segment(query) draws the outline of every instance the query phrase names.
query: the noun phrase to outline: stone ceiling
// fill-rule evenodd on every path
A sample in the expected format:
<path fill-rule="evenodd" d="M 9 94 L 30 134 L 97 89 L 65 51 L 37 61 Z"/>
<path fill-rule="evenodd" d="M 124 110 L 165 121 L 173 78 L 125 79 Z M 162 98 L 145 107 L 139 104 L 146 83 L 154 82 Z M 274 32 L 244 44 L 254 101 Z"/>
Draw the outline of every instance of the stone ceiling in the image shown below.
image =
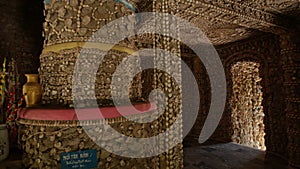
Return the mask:
<path fill-rule="evenodd" d="M 299 13 L 299 0 L 235 0 L 235 2 L 237 2 L 247 6 L 250 6 L 254 8 L 272 13 L 282 13 L 280 14 L 289 13 Z"/>
<path fill-rule="evenodd" d="M 291 23 L 299 22 L 300 10 L 300 0 L 182 0 L 177 2 L 176 6 L 170 7 L 176 9 L 175 15 L 184 18 L 200 28 L 204 32 L 214 45 L 219 45 L 247 38 L 267 32 L 278 34 L 285 32 L 291 27 Z M 150 4 L 143 1 L 143 8 L 146 9 L 144 4 Z M 138 0 L 135 0 L 139 5 Z"/>
<path fill-rule="evenodd" d="M 188 21 L 200 28 L 201 31 L 204 32 L 211 42 L 211 43 L 215 45 L 219 45 L 228 43 L 248 38 L 252 36 L 258 35 L 263 33 L 259 31 L 254 29 L 241 26 L 237 24 L 229 23 L 224 21 L 216 20 L 209 20 L 209 18 L 205 18 L 200 16 L 196 16 L 194 17 L 185 17 L 183 18 L 190 20 Z M 182 12 L 178 13 L 178 16 L 182 16 L 181 17 L 185 16 L 187 12 L 183 10 Z"/>

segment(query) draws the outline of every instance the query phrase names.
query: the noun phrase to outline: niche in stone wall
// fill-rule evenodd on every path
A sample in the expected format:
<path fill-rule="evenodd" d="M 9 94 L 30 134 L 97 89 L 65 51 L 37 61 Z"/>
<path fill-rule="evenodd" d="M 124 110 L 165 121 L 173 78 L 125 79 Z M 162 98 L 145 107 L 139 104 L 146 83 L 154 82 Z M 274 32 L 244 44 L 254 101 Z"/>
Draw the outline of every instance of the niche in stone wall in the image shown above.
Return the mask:
<path fill-rule="evenodd" d="M 265 145 L 264 134 L 265 136 L 264 127 L 264 114 L 262 104 L 263 94 L 262 92 L 261 79 L 259 74 L 260 64 L 255 62 L 249 61 L 243 61 L 235 63 L 231 68 L 232 80 L 233 85 L 232 92 L 232 96 L 230 102 L 231 107 L 232 111 L 231 115 L 233 126 L 233 131 L 232 140 L 237 143 L 259 149 L 264 150 L 266 149 Z"/>

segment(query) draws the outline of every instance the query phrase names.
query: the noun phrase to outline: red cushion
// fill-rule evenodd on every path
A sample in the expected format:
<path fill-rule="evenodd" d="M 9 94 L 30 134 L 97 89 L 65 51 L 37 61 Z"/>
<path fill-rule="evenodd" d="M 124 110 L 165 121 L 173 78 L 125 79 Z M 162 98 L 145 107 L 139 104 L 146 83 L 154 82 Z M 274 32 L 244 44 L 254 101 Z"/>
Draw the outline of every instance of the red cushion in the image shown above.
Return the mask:
<path fill-rule="evenodd" d="M 114 118 L 123 116 L 127 116 L 137 114 L 141 114 L 149 112 L 156 110 L 156 105 L 152 103 L 145 103 L 143 104 L 138 104 L 133 106 L 135 107 L 127 106 L 120 106 L 117 108 L 121 111 L 119 112 L 116 107 L 93 108 L 89 108 L 81 109 L 78 110 L 76 115 L 75 109 L 72 108 L 68 109 L 59 108 L 55 109 L 45 108 L 26 108 L 22 109 L 19 113 L 19 118 L 25 119 L 36 120 L 61 120 L 65 121 L 70 120 L 77 120 L 78 118 L 81 120 L 94 120 L 106 118 Z M 139 111 L 134 111 L 133 107 L 134 108 L 138 110 Z M 101 112 L 101 114 L 98 113 Z M 122 114 L 119 113 L 122 112 Z"/>

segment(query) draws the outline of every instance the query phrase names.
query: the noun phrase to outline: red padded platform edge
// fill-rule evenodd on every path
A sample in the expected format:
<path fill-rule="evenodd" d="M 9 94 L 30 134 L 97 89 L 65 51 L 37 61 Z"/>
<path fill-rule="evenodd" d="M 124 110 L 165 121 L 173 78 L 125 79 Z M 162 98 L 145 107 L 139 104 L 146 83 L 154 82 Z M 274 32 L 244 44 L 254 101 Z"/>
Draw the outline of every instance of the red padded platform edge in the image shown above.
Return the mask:
<path fill-rule="evenodd" d="M 114 118 L 124 116 L 134 115 L 141 114 L 149 112 L 149 113 L 155 110 L 156 110 L 156 105 L 153 103 L 146 103 L 142 104 L 138 104 L 133 106 L 134 107 L 128 106 L 119 106 L 118 108 L 118 111 L 116 107 L 90 108 L 80 109 L 80 120 L 96 120 L 106 118 L 104 119 L 110 118 Z M 62 109 L 56 108 L 58 109 L 36 108 L 24 108 L 18 114 L 19 118 L 23 119 L 34 120 L 57 120 L 61 121 L 74 120 L 78 120 L 77 116 L 79 115 L 79 114 L 76 114 L 75 109 Z M 132 111 L 133 107 L 139 111 Z M 102 115 L 101 117 L 99 114 L 99 109 Z M 123 113 L 121 114 L 119 113 L 119 109 Z"/>

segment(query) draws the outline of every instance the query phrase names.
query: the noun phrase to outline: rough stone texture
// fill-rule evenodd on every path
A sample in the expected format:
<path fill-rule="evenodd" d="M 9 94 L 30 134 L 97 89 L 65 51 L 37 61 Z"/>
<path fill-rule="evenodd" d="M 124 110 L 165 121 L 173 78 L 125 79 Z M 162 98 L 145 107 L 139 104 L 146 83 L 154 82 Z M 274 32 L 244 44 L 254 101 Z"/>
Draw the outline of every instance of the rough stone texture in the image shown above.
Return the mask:
<path fill-rule="evenodd" d="M 267 155 L 275 154 L 286 159 L 288 155 L 286 150 L 287 148 L 286 119 L 284 111 L 284 104 L 285 106 L 283 95 L 283 76 L 280 61 L 279 40 L 276 36 L 270 35 L 264 36 L 217 47 L 217 50 L 225 68 L 225 70 L 227 81 L 227 101 L 224 113 L 220 123 L 217 129 L 210 139 L 227 142 L 232 141 L 232 137 L 234 133 L 234 129 L 232 115 L 232 108 L 230 105 L 230 98 L 232 98 L 233 92 L 233 83 L 231 69 L 234 64 L 240 61 L 253 61 L 260 64 L 259 72 L 261 79 L 262 77 L 261 83 L 263 95 L 262 105 L 264 109 L 265 118 L 264 116 L 265 134 L 265 143 L 267 151 Z M 188 60 L 192 60 L 189 65 L 192 67 L 195 74 L 200 73 L 198 81 L 200 92 L 205 91 L 201 98 L 202 103 L 196 123 L 185 140 L 186 145 L 197 145 L 197 140 L 207 115 L 209 108 L 210 96 L 206 94 L 210 91 L 209 87 L 210 85 L 205 70 L 201 64 L 195 62 L 195 56 L 191 51 L 187 51 L 182 56 L 189 56 Z M 200 84 L 207 84 L 205 85 L 199 85 Z"/>
<path fill-rule="evenodd" d="M 274 154 L 279 155 L 286 159 L 290 159 L 291 165 L 296 166 L 299 159 L 299 117 L 299 97 L 298 88 L 299 47 L 294 48 L 292 44 L 299 44 L 295 38 L 292 43 L 282 43 L 280 48 L 278 38 L 273 36 L 265 36 L 226 45 L 218 48 L 228 76 L 228 98 L 230 98 L 232 93 L 232 86 L 230 74 L 231 65 L 242 60 L 254 60 L 259 62 L 261 66 L 260 71 L 262 79 L 263 95 L 263 99 L 262 103 L 264 108 L 265 118 L 264 122 L 266 133 L 265 137 L 267 150 L 267 155 Z M 282 35 L 281 39 L 286 39 L 285 36 L 287 29 L 283 30 L 281 26 L 286 26 L 285 22 L 292 22 L 288 24 L 293 28 L 299 20 L 299 17 L 290 18 L 290 10 L 295 17 L 299 12 L 299 1 L 271 1 L 267 3 L 267 9 L 265 1 L 245 1 L 237 3 L 233 1 L 216 0 L 214 1 L 198 1 L 196 5 L 192 4 L 196 1 L 184 1 L 180 4 L 174 1 L 170 4 L 170 8 L 180 7 L 178 14 L 189 20 L 199 24 L 209 22 L 213 25 L 217 24 L 218 35 L 217 40 L 222 40 L 236 36 L 239 40 L 242 35 L 248 35 L 247 30 L 257 29 Z M 36 73 L 39 64 L 38 57 L 41 51 L 42 41 L 41 33 L 42 13 L 42 1 L 25 1 L 13 0 L 11 1 L 1 1 L 1 9 L 4 11 L 0 13 L 1 31 L 1 48 L 0 52 L 2 61 L 4 55 L 9 57 L 7 58 L 16 57 L 21 69 L 20 73 Z M 90 12 L 88 5 L 96 2 L 92 0 L 83 2 L 87 5 L 80 9 L 73 5 L 82 1 L 69 1 L 73 6 L 69 6 L 65 9 L 61 9 L 53 15 L 47 15 L 47 19 L 61 17 L 69 17 L 63 22 L 70 27 L 62 27 L 62 20 L 57 19 L 56 26 L 50 28 L 58 32 L 53 35 L 46 31 L 45 35 L 54 39 L 45 39 L 50 43 L 56 44 L 55 37 L 63 38 L 67 42 L 69 37 L 74 35 L 73 28 L 82 35 L 74 37 L 79 40 L 83 36 L 87 35 L 87 28 L 96 28 L 91 16 L 84 17 L 83 21 L 78 23 L 78 13 Z M 233 131 L 231 117 L 231 110 L 228 103 L 218 130 L 214 134 L 213 139 L 230 141 Z M 204 116 L 199 115 L 197 124 L 202 124 L 208 109 L 209 98 L 205 98 L 204 104 L 201 109 Z M 201 125 L 196 125 L 189 135 L 199 136 Z M 143 4 L 143 8 L 152 11 L 152 3 L 148 1 L 144 3 L 140 1 L 139 4 Z M 198 81 L 202 81 L 204 85 L 209 84 L 206 80 L 204 76 L 200 76 Z M 288 37 L 288 42 L 295 37 L 299 37 L 296 33 Z M 194 70 L 200 69 L 197 72 L 206 72 L 200 67 L 195 67 Z M 119 10 L 127 11 L 121 3 Z M 199 92 L 210 91 L 207 87 Z M 212 30 L 211 35 L 214 35 L 214 29 L 207 29 Z M 115 17 L 113 13 L 109 13 L 111 17 Z M 52 9 L 59 9 L 59 4 L 57 6 Z M 287 13 L 283 20 L 281 17 Z M 83 29 L 78 28 L 78 25 L 83 27 Z M 96 14 L 99 10 L 92 13 Z M 105 2 L 104 5 L 110 5 Z"/>
<path fill-rule="evenodd" d="M 199 112 L 195 123 L 189 134 L 187 136 L 184 141 L 184 143 L 189 145 L 192 144 L 196 144 L 197 146 L 199 135 L 209 111 L 209 109 L 211 98 L 211 92 L 210 94 L 211 89 L 209 79 L 206 71 L 204 66 L 201 61 L 192 51 L 185 47 L 182 47 L 181 51 L 182 53 L 182 58 L 184 61 L 189 67 L 193 73 L 197 81 L 200 98 Z"/>
<path fill-rule="evenodd" d="M 78 100 L 87 102 L 95 96 L 99 100 L 98 105 L 101 106 L 105 106 L 112 105 L 112 92 L 111 88 L 118 89 L 113 93 L 121 100 L 125 100 L 129 95 L 132 101 L 137 101 L 141 96 L 141 79 L 140 75 L 135 76 L 132 82 L 127 87 L 123 82 L 125 81 L 120 78 L 128 78 L 136 72 L 140 72 L 139 59 L 134 59 L 127 63 L 125 68 L 121 68 L 119 64 L 126 59 L 128 54 L 126 53 L 114 50 L 107 52 L 95 49 L 90 49 L 74 48 L 60 51 L 59 53 L 51 52 L 46 53 L 41 56 L 40 79 L 41 77 L 43 88 L 43 100 L 44 104 L 69 105 L 73 104 L 72 91 L 81 98 Z M 86 81 L 93 78 L 94 72 L 98 72 L 96 74 L 95 85 Z M 97 63 L 100 53 L 104 55 L 102 62 L 98 66 Z M 122 74 L 115 73 L 117 67 Z M 81 79 L 75 82 L 73 76 Z M 76 63 L 77 61 L 77 73 L 74 72 Z M 88 106 L 88 104 L 80 106 L 81 107 Z M 80 52 L 80 57 L 76 54 Z M 91 94 L 94 90 L 95 95 Z M 125 93 L 129 90 L 128 95 Z M 116 79 L 114 83 L 112 79 Z M 72 89 L 74 84 L 74 92 Z"/>
<path fill-rule="evenodd" d="M 281 61 L 284 72 L 284 85 L 285 91 L 283 96 L 286 104 L 284 112 L 286 116 L 286 127 L 288 139 L 288 143 L 287 150 L 288 154 L 289 162 L 291 166 L 300 167 L 300 124 L 300 93 L 300 58 L 299 60 L 300 53 L 300 49 L 299 30 L 287 34 L 281 35 L 280 39 L 281 41 Z"/>
<path fill-rule="evenodd" d="M 74 63 L 79 52 L 75 47 L 70 48 L 75 51 L 60 50 L 53 55 L 53 49 L 58 49 L 59 43 L 66 44 L 67 47 L 74 44 L 70 42 L 80 42 L 88 40 L 95 31 L 114 19 L 133 13 L 123 5 L 112 1 L 78 1 L 74 0 L 69 2 L 61 1 L 51 1 L 45 8 L 46 21 L 44 25 L 45 33 L 45 47 L 41 57 L 41 74 L 43 85 L 45 89 L 43 98 L 45 102 L 55 99 L 61 104 L 70 104 L 71 98 L 71 92 L 65 94 L 65 89 L 59 88 L 59 84 L 63 83 L 65 87 L 70 88 L 71 82 L 64 82 L 66 73 L 68 77 L 73 74 L 72 66 L 68 66 L 69 63 Z M 159 119 L 158 131 L 163 132 L 167 130 L 171 130 L 161 145 L 171 146 L 171 141 L 177 140 L 178 145 L 160 156 L 160 161 L 159 168 L 182 168 L 182 154 L 181 135 L 182 125 L 178 126 L 175 130 L 168 128 L 177 120 L 176 117 L 181 117 L 180 96 L 179 87 L 173 79 L 166 73 L 162 71 L 156 71 L 154 77 L 155 87 L 164 91 L 168 95 L 164 98 L 157 97 L 157 102 L 166 101 L 167 103 L 165 107 L 158 106 L 158 111 L 165 110 Z M 107 58 L 100 67 L 98 77 L 100 80 L 96 82 L 95 90 L 99 89 L 97 99 L 104 100 L 110 100 L 110 77 L 120 62 L 125 56 L 124 47 L 134 49 L 133 41 L 127 41 L 125 40 L 118 44 L 122 49 L 112 51 L 108 53 Z M 173 39 L 171 40 L 166 36 L 154 36 L 155 46 L 165 50 L 175 52 L 180 56 L 180 46 L 179 41 Z M 98 45 L 102 43 L 111 44 L 115 34 L 125 33 L 134 30 L 129 27 L 123 31 L 119 29 L 118 25 L 114 25 L 106 30 L 105 34 L 108 37 L 96 37 L 90 41 Z M 181 74 L 180 69 L 180 63 L 173 61 L 168 57 L 164 57 L 159 53 L 155 58 L 157 64 L 161 64 L 163 70 L 171 70 L 174 75 L 180 78 Z M 141 97 L 141 80 L 137 75 L 132 84 L 134 90 L 130 90 L 129 98 Z M 159 3 L 153 7 L 165 13 L 168 8 L 169 1 L 164 1 L 162 10 Z M 93 57 L 98 53 L 93 53 L 94 48 L 84 50 L 83 54 Z M 90 77 L 92 72 L 85 72 L 82 74 L 78 74 L 81 78 L 83 83 L 85 78 Z M 87 63 L 83 66 L 90 67 L 94 67 L 95 62 L 89 62 L 89 60 L 82 60 Z M 122 72 L 131 73 L 134 68 L 128 65 Z M 164 31 L 168 32 L 169 23 L 162 26 Z M 92 98 L 88 89 L 86 95 L 89 98 L 82 98 L 87 100 Z M 117 95 L 121 100 L 124 93 L 120 92 Z M 104 53 L 101 49 L 95 52 Z M 52 54 L 54 60 L 49 60 Z M 117 85 L 122 86 L 122 81 Z M 94 21 L 95 24 L 90 24 Z M 119 75 L 124 77 L 124 74 Z M 84 93 L 84 91 L 79 92 Z M 62 97 L 67 96 L 67 98 Z"/>
<path fill-rule="evenodd" d="M 259 73 L 259 64 L 254 62 L 237 62 L 231 69 L 233 84 L 233 96 L 230 101 L 230 104 L 232 108 L 232 114 L 231 114 L 233 125 L 233 133 L 232 140 L 237 143 L 249 146 L 263 150 L 265 150 L 264 129 L 264 124 L 263 122 L 264 116 L 262 104 L 262 99 L 263 94 L 261 88 L 262 88 L 260 84 L 261 80 Z"/>
<path fill-rule="evenodd" d="M 77 0 L 66 1 L 58 0 L 53 0 L 49 3 L 45 3 L 45 12 L 44 33 L 45 39 L 44 46 L 47 46 L 65 42 L 77 42 L 88 41 L 94 33 L 104 26 L 110 22 L 123 16 L 129 15 L 134 12 L 127 8 L 124 4 L 117 2 L 111 1 L 91 0 L 87 1 Z M 113 37 L 117 30 L 117 26 L 114 25 L 114 27 L 108 28 L 107 32 L 106 37 L 101 37 L 95 38 L 101 42 L 98 38 L 104 38 L 107 40 Z M 128 42 L 124 46 L 130 47 Z M 126 28 L 130 29 L 131 27 Z M 117 32 L 120 34 L 121 32 Z"/>
<path fill-rule="evenodd" d="M 97 149 L 98 168 L 107 168 L 116 169 L 127 168 L 125 169 L 140 168 L 157 169 L 166 168 L 165 164 L 168 163 L 163 158 L 164 154 L 147 158 L 128 158 L 119 156 L 107 151 L 103 148 L 96 144 L 99 139 L 105 140 L 108 142 L 114 141 L 118 142 L 127 148 L 129 148 L 133 151 L 139 151 L 143 148 L 142 144 L 140 147 L 133 147 L 126 143 L 126 139 L 121 139 L 116 136 L 111 134 L 111 130 L 115 130 L 126 136 L 138 138 L 146 137 L 150 137 L 157 134 L 157 121 L 146 125 L 144 124 L 136 124 L 133 122 L 127 121 L 123 121 L 119 119 L 110 119 L 110 122 L 94 121 L 89 121 L 78 123 L 75 121 L 67 121 L 63 122 L 53 121 L 40 121 L 40 122 L 23 119 L 19 122 L 21 126 L 20 131 L 20 139 L 24 153 L 23 160 L 24 167 L 35 168 L 61 168 L 61 153 L 66 152 L 77 151 L 89 149 Z M 174 162 L 177 161 L 177 153 L 181 148 L 180 144 L 172 149 L 172 153 Z M 112 128 L 107 127 L 102 123 L 108 123 Z M 157 146 L 153 145 L 153 149 L 158 148 Z"/>
<path fill-rule="evenodd" d="M 221 57 L 224 58 L 225 66 L 228 77 L 227 86 L 228 84 L 228 98 L 231 98 L 233 93 L 232 88 L 233 86 L 230 73 L 231 66 L 235 63 L 239 61 L 257 61 L 260 65 L 260 69 L 259 69 L 262 80 L 261 83 L 262 87 L 263 97 L 262 105 L 264 109 L 265 119 L 264 118 L 265 130 L 266 135 L 265 138 L 266 142 L 267 152 L 279 154 L 286 157 L 286 148 L 287 140 L 285 128 L 285 116 L 282 110 L 283 110 L 284 103 L 282 99 L 282 82 L 283 84 L 281 73 L 279 59 L 277 61 L 275 58 L 279 57 L 278 46 L 279 42 L 277 38 L 272 36 L 263 37 L 251 40 L 244 43 L 239 43 L 228 45 L 229 48 L 223 48 L 218 50 Z M 233 112 L 229 104 L 225 109 L 224 116 L 226 117 L 230 117 L 230 112 Z M 223 120 L 220 125 L 220 131 L 224 132 L 223 127 L 228 126 L 227 120 Z M 233 131 L 230 129 L 226 132 L 230 131 L 231 135 Z M 272 69 L 276 67 L 278 69 Z M 232 123 L 231 119 L 229 123 Z M 276 104 L 273 103 L 276 101 Z"/>
<path fill-rule="evenodd" d="M 230 143 L 223 144 L 217 143 L 219 144 L 212 144 L 194 147 L 184 147 L 184 169 L 238 169 L 287 169 L 288 165 L 281 159 L 277 158 L 265 159 L 265 152 L 254 149 L 236 144 Z M 0 169 L 23 169 L 20 156 L 20 152 L 12 152 L 10 158 L 1 163 Z"/>
<path fill-rule="evenodd" d="M 104 101 L 112 100 L 111 90 L 113 77 L 118 79 L 126 73 L 131 75 L 137 69 L 135 65 L 139 65 L 139 61 L 135 60 L 135 64 L 131 64 L 122 70 L 123 75 L 115 75 L 114 73 L 120 63 L 129 55 L 126 49 L 134 50 L 131 42 L 125 40 L 121 42 L 120 49 L 110 51 L 106 54 L 105 48 L 100 46 L 104 44 L 113 44 L 113 40 L 114 34 L 128 31 L 129 27 L 124 30 L 120 30 L 118 25 L 107 29 L 106 37 L 100 36 L 90 37 L 99 29 L 113 20 L 132 13 L 132 12 L 120 3 L 115 2 L 94 0 L 88 1 L 72 0 L 74 1 L 53 1 L 45 4 L 45 14 L 44 33 L 45 39 L 43 52 L 40 58 L 41 65 L 39 74 L 42 80 L 43 92 L 43 104 L 55 104 L 73 106 L 72 92 L 78 92 L 82 94 L 81 100 L 86 100 L 86 103 L 95 96 L 91 93 L 94 89 L 100 106 L 105 106 Z M 116 94 L 121 100 L 129 97 L 134 101 L 141 97 L 141 78 L 138 74 L 128 88 L 131 88 L 128 95 L 120 92 Z M 72 91 L 73 78 L 76 63 L 79 59 L 85 57 L 79 61 L 85 65 L 76 71 L 84 71 L 75 75 L 83 79 L 92 79 L 95 71 L 99 70 L 97 73 L 95 86 L 91 86 L 83 81 L 79 84 L 76 84 L 76 91 Z M 92 42 L 95 46 L 89 49 L 84 46 L 77 46 L 81 42 Z M 95 65 L 100 57 L 104 55 L 103 59 L 100 65 Z M 122 83 L 120 79 L 116 86 L 128 87 Z M 95 68 L 94 72 L 89 72 L 86 68 Z M 72 42 L 77 43 L 73 46 Z M 94 47 L 99 46 L 98 50 Z M 81 106 L 89 106 L 88 104 Z M 113 103 L 109 102 L 110 106 Z M 64 45 L 60 47 L 57 46 Z"/>

